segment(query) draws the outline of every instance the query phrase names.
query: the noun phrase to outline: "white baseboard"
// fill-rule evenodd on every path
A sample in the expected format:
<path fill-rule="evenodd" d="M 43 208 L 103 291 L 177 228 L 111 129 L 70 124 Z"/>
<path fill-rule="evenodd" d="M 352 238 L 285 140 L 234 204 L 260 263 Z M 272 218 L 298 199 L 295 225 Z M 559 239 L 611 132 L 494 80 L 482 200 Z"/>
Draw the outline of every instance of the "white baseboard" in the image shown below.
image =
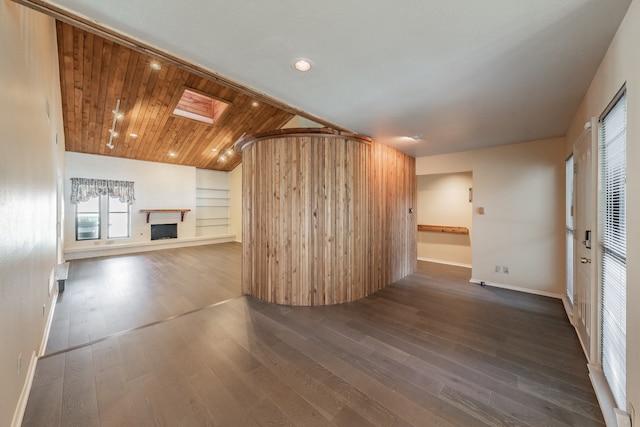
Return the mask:
<path fill-rule="evenodd" d="M 44 355 L 48 341 L 53 319 L 56 306 L 58 293 L 58 288 L 56 287 L 54 291 L 54 294 L 51 301 L 51 308 L 46 322 L 44 331 L 42 339 L 38 353 L 38 357 Z"/>
<path fill-rule="evenodd" d="M 566 294 L 562 296 L 562 301 L 568 318 L 571 324 L 575 326 L 574 323 L 573 310 L 573 306 L 567 295 Z"/>
<path fill-rule="evenodd" d="M 219 236 L 202 236 L 180 239 L 166 239 L 143 242 L 89 246 L 66 248 L 64 254 L 67 261 L 72 260 L 105 256 L 120 255 L 166 249 L 222 243 L 235 242 L 236 235 L 221 235 Z"/>
<path fill-rule="evenodd" d="M 615 411 L 616 404 L 607 382 L 601 369 L 597 366 L 592 364 L 588 364 L 589 376 L 600 407 L 607 427 L 618 427 Z"/>
<path fill-rule="evenodd" d="M 562 295 L 554 293 L 543 291 L 527 288 L 511 285 L 499 283 L 490 282 L 477 279 L 471 278 L 469 282 L 479 284 L 483 283 L 488 286 L 506 289 L 527 293 L 537 295 L 555 298 L 558 299 L 562 299 Z"/>
<path fill-rule="evenodd" d="M 32 353 L 25 381 L 18 403 L 14 412 L 13 421 L 12 419 L 11 427 L 20 427 L 22 423 L 33 381 L 35 373 L 37 363 L 37 359 L 36 352 L 32 352 Z"/>
<path fill-rule="evenodd" d="M 460 263 L 441 260 L 427 258 L 420 257 L 416 258 L 420 261 L 423 261 L 441 264 L 456 266 L 468 268 L 472 268 L 472 266 L 473 265 Z"/>
<path fill-rule="evenodd" d="M 53 294 L 51 298 L 51 307 L 46 321 L 40 346 L 38 353 L 33 352 L 31 358 L 25 380 L 25 383 L 15 410 L 11 426 L 14 427 L 20 427 L 22 423 L 24 415 L 33 383 L 37 364 L 38 357 L 41 357 L 45 353 L 57 302 L 58 288 L 49 284 L 49 291 Z M 54 279 L 53 283 L 58 283 Z"/>

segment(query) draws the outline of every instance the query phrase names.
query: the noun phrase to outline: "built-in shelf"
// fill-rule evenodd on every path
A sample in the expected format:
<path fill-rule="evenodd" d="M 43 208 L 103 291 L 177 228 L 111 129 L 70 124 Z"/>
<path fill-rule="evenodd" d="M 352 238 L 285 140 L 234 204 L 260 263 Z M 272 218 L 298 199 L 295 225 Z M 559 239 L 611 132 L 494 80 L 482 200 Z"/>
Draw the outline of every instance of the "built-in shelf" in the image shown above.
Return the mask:
<path fill-rule="evenodd" d="M 180 212 L 181 216 L 181 222 L 183 222 L 185 213 L 191 211 L 191 209 L 150 209 L 146 210 L 141 208 L 140 212 L 142 213 L 146 213 L 146 222 L 149 223 L 151 213 L 159 213 L 176 212 Z"/>
<path fill-rule="evenodd" d="M 229 209 L 230 205 L 230 190 L 227 188 L 219 188 L 213 182 L 210 187 L 205 183 L 201 183 L 196 189 L 196 225 L 197 235 L 215 235 L 221 233 L 227 233 L 230 225 Z"/>
<path fill-rule="evenodd" d="M 469 230 L 467 227 L 453 226 L 428 225 L 418 225 L 418 231 L 442 232 L 448 233 L 461 234 L 469 234 Z"/>

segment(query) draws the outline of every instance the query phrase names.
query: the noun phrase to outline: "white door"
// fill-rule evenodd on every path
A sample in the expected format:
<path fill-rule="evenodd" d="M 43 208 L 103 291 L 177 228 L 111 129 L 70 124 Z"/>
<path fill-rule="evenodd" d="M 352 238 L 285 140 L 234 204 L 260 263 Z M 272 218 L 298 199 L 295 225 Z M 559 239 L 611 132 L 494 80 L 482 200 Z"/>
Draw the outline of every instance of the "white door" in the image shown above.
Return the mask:
<path fill-rule="evenodd" d="M 595 238 L 593 193 L 594 183 L 592 149 L 592 131 L 588 128 L 574 146 L 574 176 L 575 194 L 574 271 L 574 324 L 586 355 L 588 361 L 591 362 L 593 328 L 595 324 L 593 312 L 593 300 L 595 296 L 593 273 L 596 249 L 592 247 L 591 241 L 595 243 Z"/>

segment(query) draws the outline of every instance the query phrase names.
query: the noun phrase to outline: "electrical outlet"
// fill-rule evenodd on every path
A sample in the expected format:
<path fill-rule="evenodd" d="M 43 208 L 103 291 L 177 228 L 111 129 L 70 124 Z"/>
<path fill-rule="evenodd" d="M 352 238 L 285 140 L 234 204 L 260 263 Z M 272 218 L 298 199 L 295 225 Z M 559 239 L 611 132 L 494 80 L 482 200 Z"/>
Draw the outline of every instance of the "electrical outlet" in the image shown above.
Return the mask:
<path fill-rule="evenodd" d="M 500 273 L 501 271 L 501 267 L 497 265 L 495 267 L 495 271 L 496 273 Z"/>
<path fill-rule="evenodd" d="M 19 375 L 21 374 L 22 366 L 22 354 L 21 352 L 18 356 L 17 365 L 17 374 Z"/>
<path fill-rule="evenodd" d="M 507 266 L 503 266 L 502 272 L 505 274 L 509 274 L 509 267 Z"/>

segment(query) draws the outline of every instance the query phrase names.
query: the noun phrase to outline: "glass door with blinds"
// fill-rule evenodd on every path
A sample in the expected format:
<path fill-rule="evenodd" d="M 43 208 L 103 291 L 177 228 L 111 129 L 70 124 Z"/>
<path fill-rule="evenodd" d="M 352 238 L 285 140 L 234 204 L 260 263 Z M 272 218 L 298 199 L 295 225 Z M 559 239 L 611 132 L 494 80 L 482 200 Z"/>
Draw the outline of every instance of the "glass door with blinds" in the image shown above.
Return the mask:
<path fill-rule="evenodd" d="M 599 264 L 600 310 L 600 360 L 603 372 L 618 407 L 626 411 L 626 240 L 626 122 L 627 118 L 626 95 L 623 91 L 601 119 L 599 143 L 599 198 L 598 202 L 599 218 L 599 246 L 600 260 Z"/>

